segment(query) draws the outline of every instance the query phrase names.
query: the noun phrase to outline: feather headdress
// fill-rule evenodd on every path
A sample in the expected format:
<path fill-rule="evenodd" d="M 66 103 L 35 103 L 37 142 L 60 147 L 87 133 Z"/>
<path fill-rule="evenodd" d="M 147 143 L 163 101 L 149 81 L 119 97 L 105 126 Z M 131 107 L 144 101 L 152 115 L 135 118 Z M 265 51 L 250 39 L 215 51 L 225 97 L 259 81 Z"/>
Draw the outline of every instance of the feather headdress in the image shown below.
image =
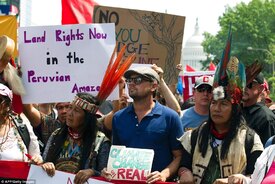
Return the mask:
<path fill-rule="evenodd" d="M 246 81 L 245 68 L 243 64 L 235 57 L 230 57 L 231 45 L 232 39 L 231 26 L 230 26 L 227 43 L 223 53 L 222 59 L 221 59 L 214 76 L 213 93 L 213 97 L 215 100 L 222 99 L 228 99 L 230 100 L 232 104 L 240 104 L 244 90 L 246 85 Z"/>
<path fill-rule="evenodd" d="M 126 45 L 124 45 L 118 54 L 116 58 L 117 59 L 114 59 L 115 55 L 116 47 L 115 48 L 110 59 L 101 84 L 101 87 L 96 97 L 98 101 L 98 104 L 92 104 L 76 96 L 73 102 L 72 103 L 91 113 L 96 113 L 98 109 L 100 104 L 109 96 L 114 89 L 125 72 L 135 60 L 135 53 L 134 53 L 130 55 L 124 60 L 122 59 L 126 49 Z"/>
<path fill-rule="evenodd" d="M 246 76 L 246 83 L 249 84 L 253 81 L 253 78 L 254 80 L 256 76 L 262 71 L 263 65 L 264 64 L 261 64 L 257 59 L 255 62 L 250 65 L 247 66 L 245 70 Z"/>

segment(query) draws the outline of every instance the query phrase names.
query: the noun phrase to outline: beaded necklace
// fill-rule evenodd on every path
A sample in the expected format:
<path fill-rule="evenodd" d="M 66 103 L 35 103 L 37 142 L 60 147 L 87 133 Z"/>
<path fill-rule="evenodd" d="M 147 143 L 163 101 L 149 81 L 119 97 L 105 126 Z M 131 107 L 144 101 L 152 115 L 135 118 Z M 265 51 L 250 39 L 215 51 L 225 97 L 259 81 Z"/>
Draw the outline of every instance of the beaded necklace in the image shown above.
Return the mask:
<path fill-rule="evenodd" d="M 24 161 L 24 148 L 25 148 L 22 138 L 19 133 L 17 128 L 13 123 L 12 125 L 14 129 L 14 134 L 17 140 L 17 143 L 20 150 L 22 154 L 22 161 Z"/>
<path fill-rule="evenodd" d="M 2 149 L 2 145 L 6 142 L 8 138 L 8 134 L 9 130 L 7 130 L 7 125 L 5 125 L 5 128 L 2 141 L 0 144 L 0 149 L 1 153 L 3 150 Z M 6 138 L 5 136 L 6 134 Z M 9 128 L 10 128 L 10 127 L 9 126 Z"/>
<path fill-rule="evenodd" d="M 24 161 L 24 147 L 25 149 L 23 141 L 16 127 L 11 121 L 9 118 L 9 129 L 6 136 L 5 140 L 2 140 L 1 144 L 0 145 L 0 160 L 2 159 L 1 152 L 3 151 L 2 147 L 6 141 L 7 141 L 9 137 L 8 135 L 10 130 L 13 128 L 13 131 L 15 136 L 17 140 L 17 143 L 21 153 L 22 153 L 22 161 Z"/>
<path fill-rule="evenodd" d="M 69 135 L 73 140 L 77 140 L 81 139 L 82 135 L 78 132 L 73 130 L 72 128 L 68 127 L 68 131 Z"/>
<path fill-rule="evenodd" d="M 0 144 L 0 161 L 2 159 L 1 152 L 3 152 L 2 145 L 3 147 L 4 143 L 8 140 L 8 135 L 11 127 L 10 122 L 9 120 L 8 125 L 4 125 L 5 127 L 5 128 L 2 141 Z M 8 131 L 7 129 L 8 126 Z"/>

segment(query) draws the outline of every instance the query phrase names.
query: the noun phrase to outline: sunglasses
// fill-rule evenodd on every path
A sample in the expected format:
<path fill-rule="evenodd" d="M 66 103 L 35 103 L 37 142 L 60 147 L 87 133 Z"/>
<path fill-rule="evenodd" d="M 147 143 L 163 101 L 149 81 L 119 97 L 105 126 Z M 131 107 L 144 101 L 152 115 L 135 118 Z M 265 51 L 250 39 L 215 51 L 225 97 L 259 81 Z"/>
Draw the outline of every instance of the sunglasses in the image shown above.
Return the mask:
<path fill-rule="evenodd" d="M 139 85 L 140 84 L 144 81 L 149 81 L 151 80 L 141 77 L 138 77 L 134 78 L 128 78 L 125 80 L 127 84 L 134 83 L 135 85 Z"/>
<path fill-rule="evenodd" d="M 253 81 L 246 86 L 248 89 L 252 89 L 255 85 L 256 84 L 258 83 L 254 81 Z"/>
<path fill-rule="evenodd" d="M 202 88 L 197 88 L 196 90 L 201 93 L 207 91 L 207 93 L 211 93 L 212 92 L 212 88 L 208 87 L 200 87 Z"/>

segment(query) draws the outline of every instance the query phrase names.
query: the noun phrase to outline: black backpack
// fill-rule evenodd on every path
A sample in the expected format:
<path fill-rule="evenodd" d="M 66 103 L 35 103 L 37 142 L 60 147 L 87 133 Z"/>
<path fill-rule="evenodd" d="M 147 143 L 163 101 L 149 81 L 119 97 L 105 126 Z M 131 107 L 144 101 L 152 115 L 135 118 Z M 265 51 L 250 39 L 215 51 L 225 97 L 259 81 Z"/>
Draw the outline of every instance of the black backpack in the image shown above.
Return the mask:
<path fill-rule="evenodd" d="M 12 113 L 10 116 L 13 122 L 17 128 L 18 131 L 27 149 L 28 150 L 30 142 L 30 135 L 28 130 L 26 124 L 23 124 L 23 120 L 22 119 L 18 114 Z"/>

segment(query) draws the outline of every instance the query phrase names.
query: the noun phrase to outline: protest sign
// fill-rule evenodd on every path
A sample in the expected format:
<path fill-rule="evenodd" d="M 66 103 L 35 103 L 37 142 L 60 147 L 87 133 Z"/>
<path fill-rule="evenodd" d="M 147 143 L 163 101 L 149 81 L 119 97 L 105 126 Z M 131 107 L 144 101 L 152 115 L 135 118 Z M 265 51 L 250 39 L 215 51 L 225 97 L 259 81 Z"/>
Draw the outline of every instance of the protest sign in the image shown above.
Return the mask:
<path fill-rule="evenodd" d="M 38 183 L 41 184 L 73 184 L 75 175 L 73 174 L 68 173 L 59 171 L 55 171 L 55 175 L 52 177 L 48 176 L 46 172 L 43 170 L 41 166 L 31 165 L 27 180 L 27 183 L 32 184 Z M 86 184 L 92 183 L 95 184 L 110 184 L 110 182 L 102 181 L 90 178 L 86 181 Z"/>
<path fill-rule="evenodd" d="M 180 63 L 182 43 L 184 30 L 185 17 L 155 12 L 120 8 L 103 6 L 94 6 L 93 21 L 95 23 L 103 23 L 114 22 L 116 26 L 116 38 L 118 45 L 117 49 L 120 50 L 123 45 L 127 44 L 126 56 L 132 53 L 136 52 L 136 58 L 135 63 L 146 64 L 156 64 L 164 69 L 164 79 L 169 84 L 177 82 L 177 76 L 176 65 Z"/>
<path fill-rule="evenodd" d="M 116 43 L 115 38 L 115 26 L 112 22 L 107 24 L 84 24 L 60 26 L 51 26 L 23 27 L 19 28 L 19 44 L 20 58 L 23 76 L 22 77 L 27 94 L 23 98 L 23 103 L 37 103 L 64 102 L 71 101 L 77 92 L 87 92 L 95 95 L 98 93 L 103 76 Z M 118 98 L 118 93 L 115 93 L 110 99 Z"/>
<path fill-rule="evenodd" d="M 184 84 L 184 92 L 183 97 L 184 95 L 184 100 L 186 100 L 191 97 L 193 96 L 193 89 L 195 82 L 196 78 L 197 78 L 203 75 L 213 76 L 215 72 L 216 71 L 197 71 L 193 72 L 184 72 L 183 76 L 181 76 L 182 78 L 182 80 Z"/>
<path fill-rule="evenodd" d="M 113 145 L 111 148 L 108 161 L 107 167 L 107 171 L 111 173 L 112 175 L 112 179 L 119 180 L 127 180 L 142 181 L 146 180 L 146 177 L 151 171 L 152 164 L 154 155 L 154 151 L 150 149 L 125 148 L 127 147 L 124 146 L 117 146 Z"/>

